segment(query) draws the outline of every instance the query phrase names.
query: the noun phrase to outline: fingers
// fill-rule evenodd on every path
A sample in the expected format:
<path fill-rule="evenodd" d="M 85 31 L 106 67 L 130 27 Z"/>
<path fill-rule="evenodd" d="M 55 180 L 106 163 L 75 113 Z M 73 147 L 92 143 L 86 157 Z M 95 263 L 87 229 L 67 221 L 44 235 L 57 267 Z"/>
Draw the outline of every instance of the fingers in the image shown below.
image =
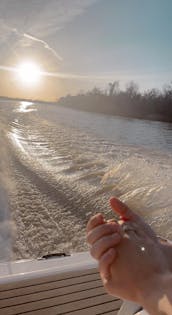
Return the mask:
<path fill-rule="evenodd" d="M 111 276 L 110 271 L 110 267 L 111 265 L 114 261 L 117 256 L 117 253 L 115 249 L 113 248 L 111 248 L 105 252 L 101 257 L 99 261 L 99 269 L 100 275 L 103 281 L 103 283 L 107 281 Z"/>
<path fill-rule="evenodd" d="M 117 232 L 122 234 L 123 233 L 119 230 L 121 229 L 119 225 L 117 223 L 113 222 L 108 222 L 103 224 L 102 224 L 94 228 L 88 232 L 87 237 L 87 242 L 91 245 L 97 241 L 101 238 L 107 235 L 109 235 Z"/>
<path fill-rule="evenodd" d="M 102 214 L 100 213 L 97 214 L 91 217 L 87 224 L 86 229 L 86 231 L 87 233 L 93 229 L 97 226 L 98 226 L 104 223 L 104 219 Z"/>
<path fill-rule="evenodd" d="M 113 211 L 119 215 L 120 215 L 120 219 L 125 222 L 126 221 L 132 221 L 137 224 L 136 229 L 137 233 L 139 230 L 140 232 L 138 233 L 148 235 L 154 240 L 157 241 L 157 239 L 156 235 L 149 225 L 138 215 L 135 213 L 130 209 L 122 202 L 118 199 L 114 197 L 113 196 L 110 200 L 111 207 Z M 120 224 L 123 223 L 118 221 L 119 225 Z"/>
<path fill-rule="evenodd" d="M 132 220 L 136 221 L 140 221 L 140 217 L 131 210 L 122 202 L 118 199 L 114 197 L 113 196 L 110 200 L 110 204 L 113 211 L 119 215 L 120 215 L 121 219 L 124 221 Z"/>
<path fill-rule="evenodd" d="M 114 233 L 112 234 L 107 236 L 107 235 L 103 237 L 97 241 L 93 244 L 90 250 L 91 255 L 96 259 L 99 260 L 104 253 L 111 248 L 112 248 L 117 245 L 118 245 L 121 239 L 121 237 L 119 233 Z"/>

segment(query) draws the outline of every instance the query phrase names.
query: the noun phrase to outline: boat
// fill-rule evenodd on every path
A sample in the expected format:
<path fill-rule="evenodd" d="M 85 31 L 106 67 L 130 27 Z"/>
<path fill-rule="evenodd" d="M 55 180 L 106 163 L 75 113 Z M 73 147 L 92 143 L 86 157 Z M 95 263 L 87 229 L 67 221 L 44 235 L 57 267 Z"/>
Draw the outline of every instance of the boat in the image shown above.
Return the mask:
<path fill-rule="evenodd" d="M 0 314 L 5 315 L 17 315 L 21 314 L 44 315 L 65 315 L 91 315 L 99 314 L 114 315 L 118 313 L 123 302 L 118 298 L 113 297 L 107 294 L 104 289 L 98 272 L 96 260 L 92 259 L 88 252 L 82 252 L 67 256 L 63 254 L 48 255 L 36 260 L 23 260 L 0 263 Z"/>
<path fill-rule="evenodd" d="M 119 298 L 108 295 L 105 291 L 102 284 L 97 267 L 97 262 L 90 256 L 89 252 L 82 252 L 69 255 L 63 253 L 47 255 L 35 260 L 33 259 L 4 262 L 0 263 L 0 314 L 5 315 L 19 315 L 23 314 L 44 315 L 93 315 L 97 314 L 116 315 L 133 315 L 139 308 L 139 306 L 127 301 L 123 302 Z"/>

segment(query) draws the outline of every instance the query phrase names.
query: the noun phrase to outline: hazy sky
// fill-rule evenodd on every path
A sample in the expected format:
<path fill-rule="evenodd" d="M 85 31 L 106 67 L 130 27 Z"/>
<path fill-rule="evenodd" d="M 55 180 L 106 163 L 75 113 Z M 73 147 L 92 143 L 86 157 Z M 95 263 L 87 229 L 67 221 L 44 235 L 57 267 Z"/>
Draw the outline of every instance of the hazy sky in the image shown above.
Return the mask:
<path fill-rule="evenodd" d="M 6 94 L 16 96 L 25 95 L 29 97 L 33 95 L 39 98 L 56 98 L 67 93 L 75 93 L 80 90 L 84 90 L 96 86 L 106 87 L 109 81 L 120 80 L 122 88 L 130 80 L 136 81 L 142 89 L 161 87 L 172 80 L 172 0 L 166 0 L 0 0 L 0 58 L 1 62 L 0 73 L 0 94 Z M 13 72 L 2 69 L 2 67 L 14 67 L 21 62 L 29 59 L 35 60 L 46 72 L 53 72 L 57 77 L 44 77 L 40 86 L 29 88 L 22 88 Z"/>

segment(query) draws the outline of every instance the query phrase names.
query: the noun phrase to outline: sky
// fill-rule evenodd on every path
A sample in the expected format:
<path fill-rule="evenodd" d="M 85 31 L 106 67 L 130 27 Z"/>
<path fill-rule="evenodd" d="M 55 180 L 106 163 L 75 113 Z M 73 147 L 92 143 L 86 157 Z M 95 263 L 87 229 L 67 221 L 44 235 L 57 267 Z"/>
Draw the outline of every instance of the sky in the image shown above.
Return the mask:
<path fill-rule="evenodd" d="M 139 84 L 140 90 L 155 88 L 161 88 L 172 80 L 172 65 L 171 61 L 172 51 L 172 0 L 28 0 L 0 0 L 0 95 L 15 97 L 33 98 L 49 100 L 54 100 L 69 93 L 73 94 L 91 89 L 95 86 L 106 89 L 109 82 L 118 81 L 123 89 L 128 81 L 134 81 Z M 21 81 L 15 70 L 22 63 L 29 60 L 35 62 L 41 69 L 43 73 L 39 84 L 28 85 Z"/>

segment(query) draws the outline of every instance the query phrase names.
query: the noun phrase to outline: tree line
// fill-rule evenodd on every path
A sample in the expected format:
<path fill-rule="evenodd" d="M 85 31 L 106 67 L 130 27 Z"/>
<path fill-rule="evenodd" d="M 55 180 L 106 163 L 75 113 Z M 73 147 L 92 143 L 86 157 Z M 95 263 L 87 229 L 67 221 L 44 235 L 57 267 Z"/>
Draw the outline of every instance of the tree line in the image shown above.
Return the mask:
<path fill-rule="evenodd" d="M 157 89 L 151 89 L 141 93 L 137 84 L 132 81 L 127 84 L 125 90 L 120 89 L 119 81 L 115 81 L 108 84 L 107 90 L 102 90 L 96 87 L 89 91 L 84 93 L 82 92 L 74 96 L 70 95 L 60 98 L 57 104 L 64 106 L 76 109 L 93 112 L 103 113 L 113 115 L 129 117 L 143 119 L 163 121 L 172 122 L 172 82 L 164 87 L 161 91 Z"/>

